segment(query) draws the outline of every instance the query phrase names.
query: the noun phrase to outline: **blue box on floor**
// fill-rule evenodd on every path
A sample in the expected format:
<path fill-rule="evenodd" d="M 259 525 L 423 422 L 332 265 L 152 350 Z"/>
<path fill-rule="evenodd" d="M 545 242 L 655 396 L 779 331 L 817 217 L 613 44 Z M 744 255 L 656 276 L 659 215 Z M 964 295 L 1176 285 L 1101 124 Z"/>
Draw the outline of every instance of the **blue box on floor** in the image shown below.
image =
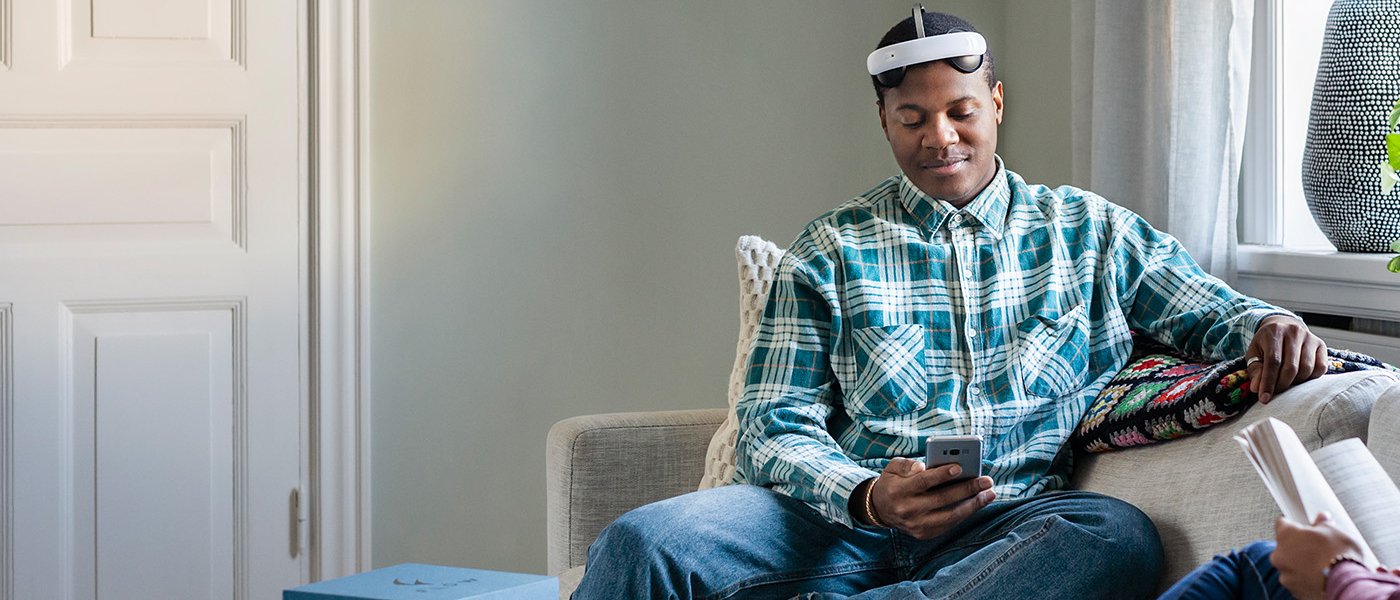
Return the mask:
<path fill-rule="evenodd" d="M 537 600 L 558 600 L 558 578 L 536 575 L 409 563 L 405 563 L 354 575 L 293 588 L 283 591 L 283 600 L 483 600 L 488 599 Z"/>

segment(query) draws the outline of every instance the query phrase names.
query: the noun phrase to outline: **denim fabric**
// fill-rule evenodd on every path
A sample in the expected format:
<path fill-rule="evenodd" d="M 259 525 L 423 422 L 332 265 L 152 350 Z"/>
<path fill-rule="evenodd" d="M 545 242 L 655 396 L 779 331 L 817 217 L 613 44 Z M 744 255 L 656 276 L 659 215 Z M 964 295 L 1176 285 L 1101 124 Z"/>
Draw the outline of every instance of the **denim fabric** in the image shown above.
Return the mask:
<path fill-rule="evenodd" d="M 923 542 L 889 529 L 853 529 L 830 521 L 809 505 L 769 489 L 747 485 L 733 485 L 688 494 L 634 509 L 605 529 L 590 548 L 586 571 L 573 599 L 849 598 L 863 600 L 891 598 L 1145 598 L 1155 591 L 1163 562 L 1161 543 L 1149 518 L 1126 502 L 1089 492 L 1065 491 L 992 503 L 942 536 Z"/>
<path fill-rule="evenodd" d="M 1276 545 L 1270 541 L 1258 541 L 1224 556 L 1217 555 L 1214 559 L 1200 566 L 1175 584 L 1161 596 L 1158 600 L 1295 600 L 1293 596 L 1279 583 L 1277 569 L 1273 567 L 1269 558 Z"/>

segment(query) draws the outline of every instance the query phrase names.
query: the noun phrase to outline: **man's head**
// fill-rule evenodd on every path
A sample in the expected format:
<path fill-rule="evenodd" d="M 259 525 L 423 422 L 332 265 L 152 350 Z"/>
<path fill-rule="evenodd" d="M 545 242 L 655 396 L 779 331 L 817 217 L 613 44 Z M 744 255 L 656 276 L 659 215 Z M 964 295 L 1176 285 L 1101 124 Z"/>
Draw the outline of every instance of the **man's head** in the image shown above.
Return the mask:
<path fill-rule="evenodd" d="M 944 59 L 906 67 L 903 79 L 892 87 L 883 86 L 874 78 L 882 129 L 902 170 L 919 189 L 930 196 L 960 207 L 971 201 L 990 182 L 996 171 L 997 129 L 1003 114 L 1002 85 L 995 77 L 990 49 L 984 55 L 980 69 L 966 74 Z M 925 35 L 931 36 L 960 31 L 976 31 L 971 25 L 960 18 L 940 13 L 924 13 Z M 918 37 L 911 17 L 907 18 L 890 30 L 880 42 L 880 48 Z"/>

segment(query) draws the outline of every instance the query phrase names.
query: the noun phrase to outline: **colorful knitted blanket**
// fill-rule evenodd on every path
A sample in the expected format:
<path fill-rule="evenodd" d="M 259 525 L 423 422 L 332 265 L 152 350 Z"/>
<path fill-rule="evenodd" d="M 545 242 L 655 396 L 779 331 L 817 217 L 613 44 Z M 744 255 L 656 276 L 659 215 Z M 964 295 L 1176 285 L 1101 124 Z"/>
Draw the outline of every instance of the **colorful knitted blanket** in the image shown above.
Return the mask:
<path fill-rule="evenodd" d="M 1250 388 L 1244 356 L 1212 364 L 1183 354 L 1142 334 L 1134 333 L 1135 346 L 1128 363 L 1098 395 L 1070 440 L 1077 451 L 1099 452 L 1166 441 L 1193 434 L 1243 413 L 1258 400 L 1257 393 Z M 1329 348 L 1328 374 L 1374 369 L 1400 370 L 1369 356 L 1347 350 Z"/>

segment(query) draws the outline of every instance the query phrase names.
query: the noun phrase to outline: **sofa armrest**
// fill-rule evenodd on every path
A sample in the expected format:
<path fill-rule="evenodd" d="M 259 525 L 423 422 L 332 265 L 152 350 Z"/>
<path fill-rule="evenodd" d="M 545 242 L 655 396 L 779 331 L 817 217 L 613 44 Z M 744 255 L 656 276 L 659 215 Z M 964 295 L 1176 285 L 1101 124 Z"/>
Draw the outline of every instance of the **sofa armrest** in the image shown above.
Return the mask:
<path fill-rule="evenodd" d="M 552 575 L 585 562 L 587 548 L 603 528 L 625 512 L 642 505 L 695 490 L 703 475 L 706 447 L 726 415 L 725 409 L 694 410 L 604 414 L 573 417 L 556 423 L 548 433 L 546 464 L 548 555 L 548 570 Z"/>

